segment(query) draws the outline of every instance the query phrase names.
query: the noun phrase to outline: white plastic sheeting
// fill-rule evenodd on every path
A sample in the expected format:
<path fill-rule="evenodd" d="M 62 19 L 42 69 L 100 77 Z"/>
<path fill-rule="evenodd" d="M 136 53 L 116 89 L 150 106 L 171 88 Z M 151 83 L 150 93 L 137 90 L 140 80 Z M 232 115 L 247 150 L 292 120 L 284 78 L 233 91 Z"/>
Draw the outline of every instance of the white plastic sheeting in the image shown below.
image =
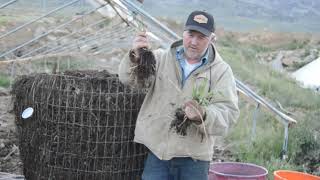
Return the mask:
<path fill-rule="evenodd" d="M 296 71 L 297 72 L 292 73 L 292 77 L 298 81 L 300 82 L 303 87 L 315 89 L 319 91 L 320 89 L 320 56 L 319 58 L 313 61 Z"/>

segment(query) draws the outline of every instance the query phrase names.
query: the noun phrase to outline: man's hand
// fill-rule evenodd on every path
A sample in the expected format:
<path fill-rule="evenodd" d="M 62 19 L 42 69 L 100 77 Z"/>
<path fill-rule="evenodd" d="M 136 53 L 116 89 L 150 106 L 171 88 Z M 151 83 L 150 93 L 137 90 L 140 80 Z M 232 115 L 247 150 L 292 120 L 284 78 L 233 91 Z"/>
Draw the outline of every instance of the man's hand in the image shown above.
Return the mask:
<path fill-rule="evenodd" d="M 186 102 L 184 105 L 184 110 L 186 115 L 189 120 L 194 121 L 194 123 L 199 124 L 201 124 L 203 119 L 204 122 L 205 118 L 205 112 L 204 108 L 202 108 L 199 104 L 199 103 L 194 100 L 193 100 Z"/>
<path fill-rule="evenodd" d="M 130 60 L 134 63 L 138 63 L 140 58 L 139 52 L 138 49 L 143 48 L 148 48 L 150 47 L 146 32 L 145 31 L 143 32 L 139 32 L 136 36 L 133 41 L 132 48 L 132 50 L 130 52 Z"/>

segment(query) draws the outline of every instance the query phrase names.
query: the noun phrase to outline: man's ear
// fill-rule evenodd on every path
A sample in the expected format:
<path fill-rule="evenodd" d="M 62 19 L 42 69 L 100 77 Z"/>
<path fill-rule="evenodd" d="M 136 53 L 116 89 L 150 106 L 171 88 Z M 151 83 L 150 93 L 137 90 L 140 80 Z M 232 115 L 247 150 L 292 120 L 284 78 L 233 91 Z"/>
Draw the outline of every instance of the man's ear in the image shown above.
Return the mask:
<path fill-rule="evenodd" d="M 212 32 L 211 37 L 211 42 L 216 42 L 217 38 L 214 32 L 213 34 Z"/>

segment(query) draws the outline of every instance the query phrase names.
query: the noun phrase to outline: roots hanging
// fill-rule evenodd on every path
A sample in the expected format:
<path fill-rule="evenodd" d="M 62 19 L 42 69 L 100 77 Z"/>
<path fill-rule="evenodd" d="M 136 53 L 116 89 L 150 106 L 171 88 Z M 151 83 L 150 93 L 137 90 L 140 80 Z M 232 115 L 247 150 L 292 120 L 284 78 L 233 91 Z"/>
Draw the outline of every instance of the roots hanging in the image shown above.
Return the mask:
<path fill-rule="evenodd" d="M 132 62 L 137 62 L 137 66 L 138 67 L 134 68 L 133 73 L 137 74 L 137 75 L 138 82 L 143 82 L 149 78 L 150 76 L 155 75 L 155 71 L 156 65 L 155 57 L 153 53 L 150 49 L 146 48 L 140 48 L 137 53 L 136 55 L 134 51 L 131 51 L 129 56 Z"/>
<path fill-rule="evenodd" d="M 182 108 L 178 108 L 175 113 L 175 117 L 177 117 L 171 122 L 170 127 L 170 129 L 174 129 L 177 133 L 178 134 L 183 135 L 181 136 L 186 136 L 187 134 L 187 130 L 189 126 L 190 126 L 192 122 L 186 118 L 185 113 Z"/>

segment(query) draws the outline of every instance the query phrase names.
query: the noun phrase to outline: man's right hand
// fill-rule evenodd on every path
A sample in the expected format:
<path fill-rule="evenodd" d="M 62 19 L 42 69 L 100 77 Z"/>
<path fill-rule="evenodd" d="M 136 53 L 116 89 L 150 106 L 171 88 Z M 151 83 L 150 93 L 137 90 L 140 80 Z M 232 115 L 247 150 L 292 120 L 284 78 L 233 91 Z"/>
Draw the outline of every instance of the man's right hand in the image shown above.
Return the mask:
<path fill-rule="evenodd" d="M 146 32 L 144 30 L 143 32 L 139 32 L 136 36 L 133 41 L 132 49 L 137 49 L 142 48 L 146 47 L 144 48 L 149 48 L 149 44 Z"/>
<path fill-rule="evenodd" d="M 131 62 L 132 61 L 135 63 L 137 63 L 139 59 L 139 53 L 138 49 L 143 48 L 148 48 L 150 47 L 146 32 L 145 31 L 143 32 L 139 32 L 136 36 L 133 41 L 132 48 L 131 52 L 130 53 L 131 56 L 134 56 L 134 58 L 131 58 Z"/>

